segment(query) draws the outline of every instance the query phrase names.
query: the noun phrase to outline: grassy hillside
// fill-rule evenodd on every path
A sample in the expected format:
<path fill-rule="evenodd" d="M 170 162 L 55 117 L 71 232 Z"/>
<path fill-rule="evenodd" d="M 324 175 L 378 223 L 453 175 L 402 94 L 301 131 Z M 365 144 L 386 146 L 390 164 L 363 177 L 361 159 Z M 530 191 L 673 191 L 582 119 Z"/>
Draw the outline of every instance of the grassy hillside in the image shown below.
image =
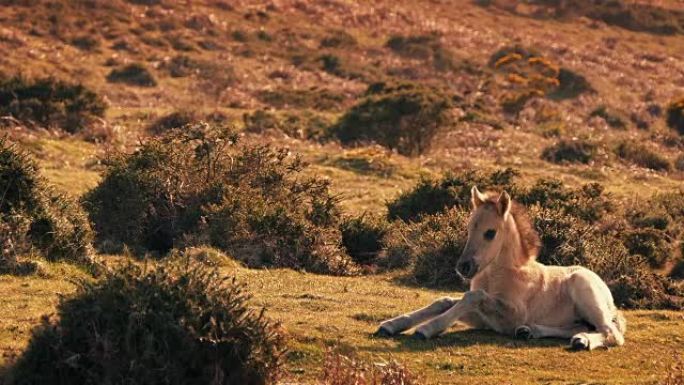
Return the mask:
<path fill-rule="evenodd" d="M 596 227 L 606 231 L 630 228 L 627 211 L 657 193 L 683 191 L 684 175 L 684 35 L 684 7 L 677 0 L 603 2 L 577 1 L 365 1 L 149 0 L 0 0 L 0 105 L 0 138 L 5 135 L 35 157 L 43 175 L 59 191 L 77 200 L 100 183 L 115 154 L 130 154 L 170 128 L 199 120 L 232 126 L 244 145 L 282 147 L 310 164 L 300 175 L 328 181 L 343 218 L 364 214 L 384 218 L 389 202 L 421 181 L 471 169 L 486 172 L 511 167 L 519 171 L 518 185 L 528 187 L 540 178 L 556 178 L 572 189 L 597 181 L 618 211 Z M 284 269 L 250 269 L 221 259 L 221 273 L 237 276 L 254 296 L 250 303 L 282 323 L 288 346 L 285 383 L 316 383 L 328 348 L 335 348 L 378 363 L 396 357 L 428 384 L 655 383 L 663 381 L 678 352 L 684 351 L 684 316 L 680 310 L 628 310 L 627 344 L 619 349 L 576 354 L 566 351 L 562 340 L 522 342 L 500 336 L 455 328 L 438 340 L 378 339 L 370 336 L 380 320 L 423 305 L 454 290 L 424 288 L 409 279 L 410 269 L 351 277 L 332 277 Z M 60 296 L 74 293 L 73 279 L 93 279 L 82 268 L 33 256 L 20 256 L 38 263 L 37 273 L 28 275 L 1 274 L 0 366 L 21 354 L 42 315 L 53 313 Z M 96 98 L 81 103 L 92 110 L 75 124 L 65 101 L 37 105 L 41 91 L 18 104 L 16 86 L 47 78 L 85 86 Z M 683 257 L 681 223 L 674 222 L 661 229 L 670 254 L 667 262 L 652 271 L 665 276 Z M 111 255 L 101 248 L 99 257 L 109 268 L 134 259 L 131 254 Z M 362 273 L 376 272 L 384 267 L 363 267 Z M 400 115 L 402 108 L 421 113 Z"/>

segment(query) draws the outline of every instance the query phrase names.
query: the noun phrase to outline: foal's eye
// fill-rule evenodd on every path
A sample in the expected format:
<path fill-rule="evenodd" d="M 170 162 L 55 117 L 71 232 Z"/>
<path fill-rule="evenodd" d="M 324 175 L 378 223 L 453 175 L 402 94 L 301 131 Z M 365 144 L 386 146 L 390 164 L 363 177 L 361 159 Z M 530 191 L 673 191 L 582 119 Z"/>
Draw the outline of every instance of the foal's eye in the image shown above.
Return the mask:
<path fill-rule="evenodd" d="M 492 229 L 490 229 L 486 231 L 485 230 L 484 237 L 487 240 L 493 240 L 496 234 L 496 230 Z"/>

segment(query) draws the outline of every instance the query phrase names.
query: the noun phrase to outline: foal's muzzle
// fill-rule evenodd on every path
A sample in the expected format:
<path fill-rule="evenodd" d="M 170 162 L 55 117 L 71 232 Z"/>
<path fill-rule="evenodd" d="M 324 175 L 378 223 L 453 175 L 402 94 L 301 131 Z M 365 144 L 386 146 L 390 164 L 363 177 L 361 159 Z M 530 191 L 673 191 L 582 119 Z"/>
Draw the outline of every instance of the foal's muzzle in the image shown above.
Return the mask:
<path fill-rule="evenodd" d="M 457 273 L 463 277 L 463 278 L 470 279 L 475 275 L 478 269 L 477 264 L 472 260 L 462 260 L 458 262 L 456 269 Z"/>

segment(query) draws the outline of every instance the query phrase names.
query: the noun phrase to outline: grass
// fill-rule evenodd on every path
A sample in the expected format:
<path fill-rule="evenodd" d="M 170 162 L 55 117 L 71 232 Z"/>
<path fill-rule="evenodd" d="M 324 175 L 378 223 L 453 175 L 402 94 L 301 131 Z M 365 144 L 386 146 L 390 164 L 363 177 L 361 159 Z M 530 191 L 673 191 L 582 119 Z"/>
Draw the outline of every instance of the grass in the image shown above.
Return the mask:
<path fill-rule="evenodd" d="M 425 378 L 427 384 L 484 384 L 591 383 L 614 384 L 652 383 L 663 378 L 673 352 L 684 350 L 684 313 L 669 311 L 630 311 L 626 313 L 629 324 L 626 346 L 616 349 L 574 353 L 565 350 L 566 341 L 550 339 L 526 342 L 488 332 L 472 331 L 456 326 L 439 338 L 429 341 L 414 341 L 408 335 L 386 340 L 373 337 L 378 321 L 427 304 L 439 296 L 460 294 L 404 286 L 396 274 L 365 277 L 327 277 L 283 269 L 271 270 L 252 270 L 240 267 L 224 267 L 222 272 L 237 276 L 254 295 L 251 304 L 256 307 L 268 307 L 267 314 L 272 318 L 281 321 L 287 337 L 289 351 L 287 358 L 288 383 L 316 383 L 328 347 L 339 347 L 375 362 L 394 358 L 402 362 L 413 372 Z M 4 315 L 0 323 L 0 362 L 6 362 L 11 356 L 20 352 L 29 340 L 31 328 L 39 323 L 40 316 L 53 311 L 60 295 L 67 295 L 75 289 L 69 279 L 86 277 L 83 272 L 66 264 L 46 264 L 43 276 L 18 277 L 0 276 L 0 289 L 4 296 L 0 308 Z M 122 262 L 120 257 L 113 257 L 113 264 Z"/>

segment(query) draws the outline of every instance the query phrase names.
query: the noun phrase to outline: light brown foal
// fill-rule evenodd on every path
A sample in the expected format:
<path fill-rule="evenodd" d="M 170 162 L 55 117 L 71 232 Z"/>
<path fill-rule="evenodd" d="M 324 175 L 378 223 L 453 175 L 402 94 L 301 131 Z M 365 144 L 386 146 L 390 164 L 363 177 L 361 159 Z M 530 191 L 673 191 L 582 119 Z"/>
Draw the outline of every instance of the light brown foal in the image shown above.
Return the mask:
<path fill-rule="evenodd" d="M 527 216 L 523 207 L 513 202 L 507 192 L 482 194 L 474 186 L 471 192 L 473 209 L 468 226 L 468 240 L 457 265 L 457 272 L 465 278 L 471 279 L 470 290 L 460 299 L 445 297 L 424 308 L 381 322 L 377 335 L 390 336 L 416 327 L 414 335 L 420 338 L 430 338 L 438 335 L 459 321 L 476 328 L 493 330 L 500 333 L 526 338 L 556 337 L 571 339 L 571 348 L 591 350 L 600 347 L 623 345 L 626 322 L 615 306 L 610 290 L 598 275 L 581 266 L 545 266 L 535 260 L 540 248 L 540 241 Z"/>

